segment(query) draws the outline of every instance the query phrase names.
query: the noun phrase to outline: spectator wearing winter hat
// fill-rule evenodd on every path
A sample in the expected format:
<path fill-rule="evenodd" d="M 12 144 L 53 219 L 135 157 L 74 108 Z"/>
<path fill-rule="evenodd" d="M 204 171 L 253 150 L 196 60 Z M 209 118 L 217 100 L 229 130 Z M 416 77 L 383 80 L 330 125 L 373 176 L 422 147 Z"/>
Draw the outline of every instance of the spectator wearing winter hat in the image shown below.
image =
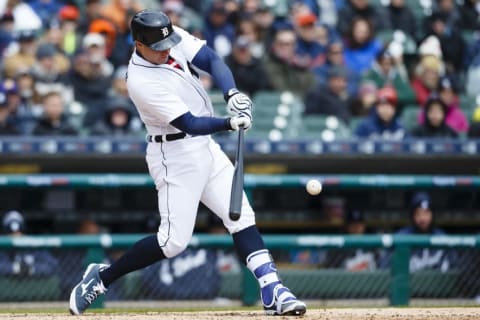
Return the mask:
<path fill-rule="evenodd" d="M 398 235 L 444 235 L 445 231 L 435 225 L 434 216 L 434 208 L 430 194 L 424 191 L 417 191 L 410 197 L 408 208 L 408 213 L 410 220 L 410 224 L 400 229 L 395 233 Z M 409 271 L 414 272 L 426 270 L 437 270 L 444 272 L 455 268 L 457 257 L 455 252 L 442 249 L 422 248 L 412 249 L 409 261 Z M 391 255 L 387 254 L 381 262 L 382 267 L 388 267 L 390 263 Z"/>
<path fill-rule="evenodd" d="M 32 66 L 32 70 L 31 70 L 36 81 L 35 85 L 35 89 L 40 95 L 44 95 L 51 91 L 65 92 L 65 77 L 67 72 L 70 68 L 70 62 L 68 58 L 56 48 L 54 44 L 48 43 L 41 43 L 36 50 L 36 61 Z"/>
<path fill-rule="evenodd" d="M 398 101 L 397 92 L 391 87 L 385 87 L 378 90 L 375 108 L 368 117 L 359 123 L 355 130 L 355 135 L 360 138 L 394 140 L 397 141 L 404 139 L 408 135 L 404 127 L 400 122 L 397 116 L 397 112 L 396 108 Z"/>
<path fill-rule="evenodd" d="M 95 124 L 90 132 L 90 135 L 111 136 L 109 137 L 118 136 L 139 136 L 140 132 L 138 129 L 132 126 L 132 120 L 136 115 L 132 105 L 128 99 L 123 97 L 118 97 L 110 99 L 102 118 Z"/>
<path fill-rule="evenodd" d="M 444 72 L 444 67 L 443 63 L 440 58 L 433 55 L 426 55 L 421 58 L 415 69 L 415 73 L 411 82 L 411 85 L 415 93 L 416 99 L 417 104 L 421 106 L 425 104 L 431 94 L 435 93 L 439 86 L 440 80 Z"/>
<path fill-rule="evenodd" d="M 95 65 L 101 75 L 107 77 L 111 77 L 113 73 L 114 69 L 113 65 L 107 58 L 106 42 L 106 38 L 99 33 L 87 33 L 83 39 L 82 46 L 89 59 L 90 62 Z"/>
<path fill-rule="evenodd" d="M 446 106 L 446 110 L 445 117 L 444 121 L 446 125 L 452 129 L 457 133 L 463 134 L 467 133 L 469 127 L 469 123 L 467 118 L 461 108 L 459 104 L 458 89 L 450 77 L 444 75 L 439 82 L 439 86 L 437 90 L 438 96 Z M 425 110 L 423 107 L 418 116 L 418 122 L 422 125 L 425 121 Z"/>
<path fill-rule="evenodd" d="M 455 131 L 446 124 L 447 106 L 439 97 L 433 96 L 428 100 L 423 108 L 424 114 L 424 123 L 416 127 L 412 131 L 412 135 L 416 137 L 431 138 L 455 138 L 459 135 Z"/>
<path fill-rule="evenodd" d="M 376 103 L 376 99 L 378 87 L 373 81 L 366 80 L 361 82 L 359 86 L 357 94 L 353 98 L 352 102 L 350 105 L 350 111 L 353 116 L 365 116 L 369 114 L 373 110 Z"/>
<path fill-rule="evenodd" d="M 58 14 L 59 26 L 56 28 L 58 33 L 56 41 L 58 42 L 57 45 L 61 52 L 65 53 L 67 56 L 71 57 L 81 46 L 81 41 L 82 37 L 80 32 L 78 30 L 80 19 L 80 11 L 76 6 L 69 4 L 62 6 Z"/>
<path fill-rule="evenodd" d="M 21 277 L 23 280 L 25 277 L 46 276 L 51 276 L 57 274 L 58 263 L 57 259 L 51 255 L 48 251 L 36 249 L 17 249 L 13 250 L 7 251 L 2 250 L 0 253 L 0 276 Z M 2 223 L 3 233 L 12 237 L 20 237 L 24 236 L 26 229 L 25 219 L 21 213 L 17 211 L 9 211 L 3 216 Z"/>

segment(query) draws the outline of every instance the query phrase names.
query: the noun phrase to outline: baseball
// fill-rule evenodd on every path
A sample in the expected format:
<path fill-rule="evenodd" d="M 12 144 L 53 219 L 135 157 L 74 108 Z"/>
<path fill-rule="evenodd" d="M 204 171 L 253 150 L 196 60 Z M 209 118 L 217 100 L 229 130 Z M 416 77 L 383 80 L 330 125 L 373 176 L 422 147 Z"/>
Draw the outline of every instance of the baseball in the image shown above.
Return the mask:
<path fill-rule="evenodd" d="M 306 187 L 307 192 L 311 195 L 318 195 L 322 190 L 322 185 L 320 181 L 315 179 L 312 179 L 307 182 Z"/>

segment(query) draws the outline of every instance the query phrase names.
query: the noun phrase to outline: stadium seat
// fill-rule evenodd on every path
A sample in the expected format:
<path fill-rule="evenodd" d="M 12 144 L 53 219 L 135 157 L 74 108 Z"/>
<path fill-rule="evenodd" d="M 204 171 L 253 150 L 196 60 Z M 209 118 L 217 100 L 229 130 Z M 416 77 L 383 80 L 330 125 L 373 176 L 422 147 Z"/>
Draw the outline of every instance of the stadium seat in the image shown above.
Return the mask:
<path fill-rule="evenodd" d="M 333 141 L 333 140 L 349 138 L 350 136 L 350 128 L 341 121 L 334 116 L 320 115 L 305 115 L 302 119 L 301 129 L 300 133 L 302 137 L 316 138 L 327 141 Z"/>

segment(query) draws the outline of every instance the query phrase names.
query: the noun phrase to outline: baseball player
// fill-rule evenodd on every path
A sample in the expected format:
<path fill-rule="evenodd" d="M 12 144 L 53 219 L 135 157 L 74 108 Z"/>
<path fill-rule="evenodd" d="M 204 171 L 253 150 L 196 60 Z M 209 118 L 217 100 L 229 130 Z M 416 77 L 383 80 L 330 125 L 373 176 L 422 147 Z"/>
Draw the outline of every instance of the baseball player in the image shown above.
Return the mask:
<path fill-rule="evenodd" d="M 256 227 L 254 213 L 244 193 L 242 205 L 242 217 L 237 221 L 230 220 L 228 214 L 230 191 L 234 168 L 231 162 L 209 134 L 221 131 L 248 129 L 252 122 L 252 102 L 248 96 L 238 91 L 231 72 L 221 58 L 201 40 L 196 38 L 182 29 L 172 25 L 168 17 L 160 11 L 145 10 L 135 14 L 131 21 L 131 31 L 136 46 L 128 66 L 127 81 L 128 91 L 148 131 L 147 140 L 146 161 L 158 193 L 158 203 L 161 222 L 157 233 L 140 240 L 112 265 L 89 264 L 82 279 L 73 289 L 70 296 L 70 312 L 75 315 L 82 314 L 99 295 L 106 293 L 109 285 L 125 274 L 148 266 L 160 260 L 176 256 L 186 248 L 193 233 L 198 206 L 200 201 L 213 211 L 221 220 L 233 238 L 234 245 L 239 257 L 257 278 L 261 289 L 261 297 L 266 314 L 273 315 L 303 315 L 306 311 L 305 303 L 297 299 L 279 279 L 275 265 Z M 223 91 L 231 118 L 215 118 L 211 100 L 199 80 L 195 67 L 210 73 L 215 82 Z"/>

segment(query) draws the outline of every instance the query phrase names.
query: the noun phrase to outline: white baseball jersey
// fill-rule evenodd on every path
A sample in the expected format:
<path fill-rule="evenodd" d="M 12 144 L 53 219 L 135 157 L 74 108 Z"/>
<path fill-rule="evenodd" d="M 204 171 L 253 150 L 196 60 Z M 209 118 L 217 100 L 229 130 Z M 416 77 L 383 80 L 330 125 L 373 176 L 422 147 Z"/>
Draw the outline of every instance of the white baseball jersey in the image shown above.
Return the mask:
<path fill-rule="evenodd" d="M 193 233 L 198 207 L 200 201 L 220 217 L 230 233 L 237 232 L 255 224 L 254 213 L 245 195 L 243 196 L 242 217 L 237 221 L 231 221 L 228 216 L 228 212 L 233 171 L 233 165 L 217 143 L 209 136 L 188 136 L 183 139 L 161 143 L 148 143 L 146 157 L 150 174 L 154 180 L 158 193 L 158 203 L 161 222 L 157 236 L 160 246 L 167 257 L 172 257 L 183 251 L 187 246 Z M 194 37 L 181 28 L 173 27 L 182 38 L 181 42 L 171 49 L 170 54 L 182 67 L 183 71 L 168 64 L 155 65 L 145 60 L 134 52 L 128 66 L 127 81 L 128 92 L 146 126 L 149 135 L 161 135 L 181 132 L 169 123 L 189 111 L 195 116 L 214 116 L 213 108 L 208 95 L 201 83 L 189 70 L 187 63 L 193 59 L 205 42 Z"/>

